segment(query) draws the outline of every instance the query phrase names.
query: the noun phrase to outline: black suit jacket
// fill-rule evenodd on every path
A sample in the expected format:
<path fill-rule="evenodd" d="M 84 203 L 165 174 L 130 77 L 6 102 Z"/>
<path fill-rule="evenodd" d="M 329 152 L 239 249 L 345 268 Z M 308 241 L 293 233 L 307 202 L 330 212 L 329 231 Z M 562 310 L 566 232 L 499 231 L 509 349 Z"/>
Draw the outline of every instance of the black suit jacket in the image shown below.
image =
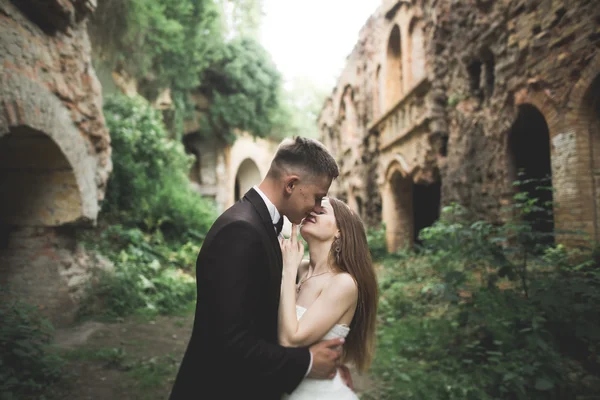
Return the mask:
<path fill-rule="evenodd" d="M 286 348 L 278 345 L 277 328 L 282 269 L 282 258 L 280 248 L 270 215 L 264 201 L 253 188 L 242 199 L 222 214 L 215 222 L 207 234 L 196 262 L 197 290 L 198 294 L 193 331 L 170 396 L 170 400 L 197 399 L 227 399 L 238 400 L 242 398 L 279 399 L 284 392 L 291 393 L 305 377 L 310 361 L 309 348 Z"/>

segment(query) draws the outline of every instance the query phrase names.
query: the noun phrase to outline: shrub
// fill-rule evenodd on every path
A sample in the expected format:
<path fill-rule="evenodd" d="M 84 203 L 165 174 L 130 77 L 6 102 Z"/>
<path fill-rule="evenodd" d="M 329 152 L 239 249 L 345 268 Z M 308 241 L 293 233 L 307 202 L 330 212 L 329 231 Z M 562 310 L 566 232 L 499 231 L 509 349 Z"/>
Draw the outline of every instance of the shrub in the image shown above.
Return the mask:
<path fill-rule="evenodd" d="M 51 323 L 40 315 L 35 307 L 22 301 L 16 300 L 12 294 L 4 292 L 5 288 L 0 287 L 3 297 L 0 303 L 0 353 L 0 398 L 8 400 L 12 399 L 35 398 L 44 399 L 43 393 L 48 393 L 48 389 L 54 384 L 61 381 L 65 377 L 64 370 L 64 361 L 53 349 L 51 344 L 54 338 L 54 329 Z"/>
<path fill-rule="evenodd" d="M 568 249 L 560 245 L 538 246 L 550 234 L 532 228 L 538 218 L 522 218 L 545 214 L 527 195 L 520 193 L 515 199 L 515 219 L 501 227 L 470 219 L 467 210 L 457 205 L 446 207 L 439 221 L 422 232 L 423 247 L 417 252 L 385 256 L 381 263 L 386 267 L 380 281 L 381 297 L 379 313 L 378 350 L 372 372 L 379 384 L 380 398 L 435 399 L 591 399 L 600 389 L 600 356 L 600 274 L 594 254 Z"/>
<path fill-rule="evenodd" d="M 103 216 L 110 220 L 114 220 L 139 227 L 147 231 L 159 230 L 169 238 L 198 240 L 207 230 L 214 220 L 216 215 L 214 204 L 198 195 L 190 186 L 187 174 L 192 162 L 191 157 L 186 154 L 182 144 L 169 138 L 158 111 L 153 109 L 142 97 L 127 97 L 119 95 L 107 98 L 104 109 L 107 123 L 111 135 L 114 167 L 108 183 L 106 197 L 102 207 Z"/>

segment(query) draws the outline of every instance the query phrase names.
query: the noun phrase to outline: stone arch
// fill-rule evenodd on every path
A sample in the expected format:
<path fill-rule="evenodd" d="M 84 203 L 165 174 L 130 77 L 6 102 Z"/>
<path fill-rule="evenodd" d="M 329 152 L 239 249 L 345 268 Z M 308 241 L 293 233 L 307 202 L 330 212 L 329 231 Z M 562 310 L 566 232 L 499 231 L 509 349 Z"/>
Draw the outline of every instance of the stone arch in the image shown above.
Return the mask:
<path fill-rule="evenodd" d="M 393 160 L 387 169 L 382 195 L 382 219 L 386 227 L 386 244 L 389 251 L 394 252 L 402 248 L 413 246 L 413 215 L 412 192 L 413 185 L 411 177 L 403 166 L 397 160 Z"/>
<path fill-rule="evenodd" d="M 0 101 L 0 106 L 4 111 L 0 117 L 0 190 L 3 194 L 1 201 L 0 216 L 11 224 L 35 226 L 56 226 L 77 223 L 95 223 L 98 211 L 98 197 L 96 181 L 96 160 L 90 156 L 94 151 L 91 144 L 85 139 L 74 125 L 69 113 L 60 100 L 44 87 L 19 75 L 12 74 L 3 78 Z"/>
<path fill-rule="evenodd" d="M 421 19 L 414 17 L 411 21 L 409 27 L 409 41 L 410 47 L 409 52 L 410 60 L 409 64 L 411 68 L 411 85 L 415 85 L 426 76 L 425 44 L 424 39 L 423 24 Z"/>
<path fill-rule="evenodd" d="M 403 68 L 402 55 L 402 40 L 400 28 L 398 24 L 395 24 L 392 29 L 388 37 L 385 69 L 385 85 L 383 86 L 385 97 L 384 110 L 389 110 L 395 103 L 399 101 L 403 93 L 403 82 L 404 76 L 402 68 Z"/>
<path fill-rule="evenodd" d="M 392 252 L 402 248 L 412 247 L 420 242 L 418 238 L 421 230 L 432 225 L 439 219 L 441 202 L 441 184 L 438 178 L 432 182 L 423 180 L 418 178 L 423 170 L 418 166 L 410 166 L 401 154 L 395 154 L 388 164 L 383 175 L 384 179 L 382 186 L 382 219 L 386 226 L 386 241 L 388 250 Z"/>
<path fill-rule="evenodd" d="M 578 185 L 579 201 L 577 205 L 584 215 L 592 215 L 592 221 L 582 221 L 581 228 L 593 239 L 600 242 L 600 176 L 594 171 L 599 171 L 600 159 L 600 112 L 599 108 L 600 78 L 600 53 L 594 57 L 583 71 L 580 78 L 571 92 L 568 104 L 568 113 L 565 119 L 569 124 L 575 139 L 578 164 L 589 167 L 589 174 L 579 169 L 573 171 L 573 175 L 577 177 L 576 181 Z"/>
<path fill-rule="evenodd" d="M 237 201 L 241 199 L 245 193 L 255 185 L 259 184 L 262 178 L 257 163 L 250 158 L 247 158 L 241 162 L 237 169 L 234 184 L 234 200 Z"/>
<path fill-rule="evenodd" d="M 552 187 L 552 166 L 550 129 L 544 115 L 535 105 L 528 103 L 523 103 L 518 106 L 516 117 L 507 136 L 507 167 L 508 177 L 511 182 L 518 180 L 522 182 L 515 190 L 528 192 L 530 196 L 539 199 L 538 204 L 545 210 L 534 213 L 526 217 L 532 224 L 535 231 L 551 235 L 554 231 L 554 216 L 553 195 L 552 191 L 545 189 L 540 189 L 540 185 Z M 553 238 L 549 235 L 547 243 L 553 243 Z"/>

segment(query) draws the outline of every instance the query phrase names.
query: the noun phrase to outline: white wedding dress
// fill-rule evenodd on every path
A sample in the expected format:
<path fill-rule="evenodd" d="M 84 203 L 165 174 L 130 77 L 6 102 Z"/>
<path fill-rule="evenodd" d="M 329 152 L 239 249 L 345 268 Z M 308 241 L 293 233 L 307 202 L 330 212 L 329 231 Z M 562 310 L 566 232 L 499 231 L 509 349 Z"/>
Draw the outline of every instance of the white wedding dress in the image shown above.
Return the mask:
<path fill-rule="evenodd" d="M 357 400 L 359 399 L 353 391 L 346 386 L 338 372 L 332 380 L 325 380 L 305 378 L 293 392 L 289 395 L 285 394 L 281 400 Z M 328 340 L 336 338 L 345 338 L 348 334 L 350 330 L 349 326 L 336 324 L 321 340 Z M 306 310 L 306 308 L 296 305 L 297 318 L 300 319 Z"/>

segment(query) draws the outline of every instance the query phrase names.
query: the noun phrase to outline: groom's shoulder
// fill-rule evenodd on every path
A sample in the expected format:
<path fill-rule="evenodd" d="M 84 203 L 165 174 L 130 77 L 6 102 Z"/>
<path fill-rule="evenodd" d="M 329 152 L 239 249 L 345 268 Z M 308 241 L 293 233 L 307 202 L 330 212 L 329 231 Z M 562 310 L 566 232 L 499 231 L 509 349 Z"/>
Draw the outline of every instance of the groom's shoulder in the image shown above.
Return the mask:
<path fill-rule="evenodd" d="M 212 227 L 211 230 L 215 230 L 219 231 L 224 228 L 234 226 L 238 228 L 247 226 L 250 230 L 256 227 L 259 220 L 253 211 L 250 204 L 246 202 L 238 202 L 226 210 L 217 218 Z"/>

